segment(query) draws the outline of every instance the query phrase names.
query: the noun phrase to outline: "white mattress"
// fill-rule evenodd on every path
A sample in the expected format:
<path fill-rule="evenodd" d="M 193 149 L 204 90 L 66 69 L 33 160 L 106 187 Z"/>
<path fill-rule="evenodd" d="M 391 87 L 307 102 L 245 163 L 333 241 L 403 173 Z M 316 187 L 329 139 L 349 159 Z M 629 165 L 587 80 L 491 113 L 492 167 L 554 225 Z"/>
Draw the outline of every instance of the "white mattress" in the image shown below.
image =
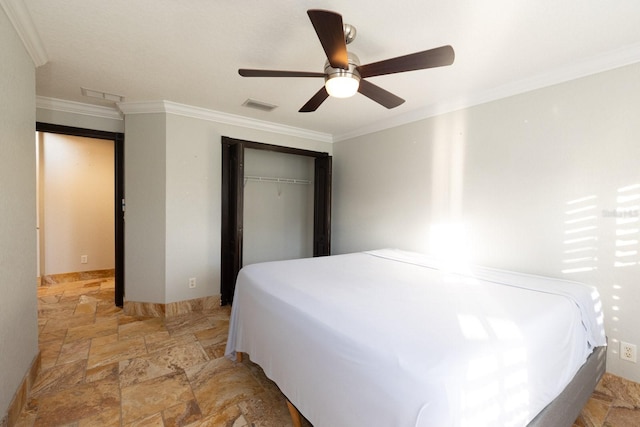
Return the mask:
<path fill-rule="evenodd" d="M 463 274 L 441 270 L 435 261 L 422 255 L 394 250 L 257 264 L 244 267 L 237 278 L 226 356 L 234 357 L 236 351 L 246 352 L 280 388 L 287 397 L 315 427 L 364 426 L 524 426 L 563 390 L 595 346 L 606 345 L 598 293 L 594 288 L 577 283 L 488 269 L 475 268 Z"/>

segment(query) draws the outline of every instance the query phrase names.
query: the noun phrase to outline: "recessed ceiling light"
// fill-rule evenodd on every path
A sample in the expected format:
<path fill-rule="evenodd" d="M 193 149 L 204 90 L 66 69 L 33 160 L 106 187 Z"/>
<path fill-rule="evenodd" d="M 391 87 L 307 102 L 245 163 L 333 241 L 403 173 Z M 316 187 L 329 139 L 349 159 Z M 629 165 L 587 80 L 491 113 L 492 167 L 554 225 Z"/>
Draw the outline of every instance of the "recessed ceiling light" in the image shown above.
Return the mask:
<path fill-rule="evenodd" d="M 108 93 L 100 91 L 84 88 L 81 87 L 81 92 L 83 96 L 114 102 L 116 103 L 124 101 L 124 96 L 113 94 Z"/>
<path fill-rule="evenodd" d="M 252 99 L 248 98 L 242 105 L 243 106 L 269 112 L 276 108 L 277 108 L 277 106 L 265 102 L 259 101 Z"/>

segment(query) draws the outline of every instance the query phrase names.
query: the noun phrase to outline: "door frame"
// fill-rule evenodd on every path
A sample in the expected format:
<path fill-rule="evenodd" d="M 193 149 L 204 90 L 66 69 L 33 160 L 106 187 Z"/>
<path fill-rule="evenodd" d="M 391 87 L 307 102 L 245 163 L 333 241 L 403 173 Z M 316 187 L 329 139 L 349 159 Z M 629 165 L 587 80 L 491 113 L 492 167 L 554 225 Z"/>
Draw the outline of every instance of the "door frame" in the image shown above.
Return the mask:
<path fill-rule="evenodd" d="M 222 207 L 221 218 L 221 301 L 222 305 L 232 304 L 237 275 L 242 267 L 244 186 L 244 150 L 248 148 L 310 157 L 314 158 L 314 212 L 313 257 L 330 255 L 331 241 L 331 201 L 332 157 L 327 153 L 236 139 L 222 136 L 222 182 L 221 203 Z"/>
<path fill-rule="evenodd" d="M 116 306 L 123 307 L 124 293 L 125 288 L 124 279 L 124 169 L 124 133 L 104 131 L 73 127 L 40 122 L 36 122 L 36 131 L 41 132 L 83 137 L 114 141 L 114 196 L 115 266 L 115 283 L 114 302 Z"/>

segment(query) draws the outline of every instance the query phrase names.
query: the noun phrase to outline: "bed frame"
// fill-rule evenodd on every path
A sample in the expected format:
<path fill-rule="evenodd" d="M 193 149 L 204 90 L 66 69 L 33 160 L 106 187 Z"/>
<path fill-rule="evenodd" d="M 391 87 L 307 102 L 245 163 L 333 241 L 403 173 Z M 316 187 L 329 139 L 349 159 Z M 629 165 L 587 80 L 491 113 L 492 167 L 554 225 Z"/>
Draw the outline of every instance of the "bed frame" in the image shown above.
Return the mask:
<path fill-rule="evenodd" d="M 564 426 L 571 427 L 586 404 L 605 371 L 606 365 L 606 346 L 596 347 L 584 365 L 580 368 L 574 377 L 557 398 L 547 405 L 526 427 L 560 427 Z M 292 421 L 293 427 L 302 427 L 302 416 L 295 406 L 287 399 L 287 405 Z M 237 351 L 236 356 L 238 362 L 242 362 L 243 353 Z"/>

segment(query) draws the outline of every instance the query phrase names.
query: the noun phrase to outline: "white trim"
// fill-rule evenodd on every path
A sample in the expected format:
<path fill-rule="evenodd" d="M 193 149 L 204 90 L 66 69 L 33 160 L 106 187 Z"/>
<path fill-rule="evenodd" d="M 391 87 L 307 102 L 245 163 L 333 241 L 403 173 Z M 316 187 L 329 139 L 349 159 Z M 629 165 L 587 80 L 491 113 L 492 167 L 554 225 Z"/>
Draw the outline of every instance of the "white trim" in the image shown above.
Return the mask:
<path fill-rule="evenodd" d="M 39 67 L 48 62 L 48 57 L 42 41 L 34 24 L 30 14 L 23 0 L 0 0 L 0 5 L 4 10 L 6 14 L 22 41 L 35 66 Z"/>
<path fill-rule="evenodd" d="M 165 101 L 147 101 L 143 102 L 123 102 L 116 104 L 119 109 L 124 115 L 139 114 L 166 113 Z"/>
<path fill-rule="evenodd" d="M 84 115 L 115 120 L 124 120 L 120 112 L 117 108 L 113 107 L 100 106 L 77 102 L 39 96 L 36 96 L 36 108 Z"/>
<path fill-rule="evenodd" d="M 168 113 L 247 128 L 325 142 L 337 142 L 392 128 L 436 116 L 561 83 L 598 73 L 640 62 L 640 42 L 617 50 L 570 65 L 552 72 L 538 75 L 531 78 L 500 86 L 492 89 L 436 104 L 395 116 L 342 134 L 334 135 L 245 117 L 167 101 L 129 102 L 118 103 L 116 107 L 112 108 L 37 96 L 36 107 L 41 108 L 68 112 L 112 119 L 122 120 L 122 114 Z M 0 0 L 1 3 L 12 0 Z"/>
<path fill-rule="evenodd" d="M 169 101 L 152 101 L 150 102 L 127 102 L 119 103 L 118 106 L 124 114 L 166 113 L 179 115 L 204 120 L 247 128 L 325 142 L 333 142 L 333 138 L 330 134 L 259 120 L 222 112 L 176 103 Z"/>
<path fill-rule="evenodd" d="M 485 91 L 471 94 L 467 97 L 460 97 L 412 111 L 341 134 L 333 136 L 333 141 L 337 142 L 369 134 L 440 115 L 520 94 L 618 68 L 640 62 L 640 42 L 601 55 L 577 62 L 551 72 L 537 75 L 530 78 L 507 84 Z"/>

